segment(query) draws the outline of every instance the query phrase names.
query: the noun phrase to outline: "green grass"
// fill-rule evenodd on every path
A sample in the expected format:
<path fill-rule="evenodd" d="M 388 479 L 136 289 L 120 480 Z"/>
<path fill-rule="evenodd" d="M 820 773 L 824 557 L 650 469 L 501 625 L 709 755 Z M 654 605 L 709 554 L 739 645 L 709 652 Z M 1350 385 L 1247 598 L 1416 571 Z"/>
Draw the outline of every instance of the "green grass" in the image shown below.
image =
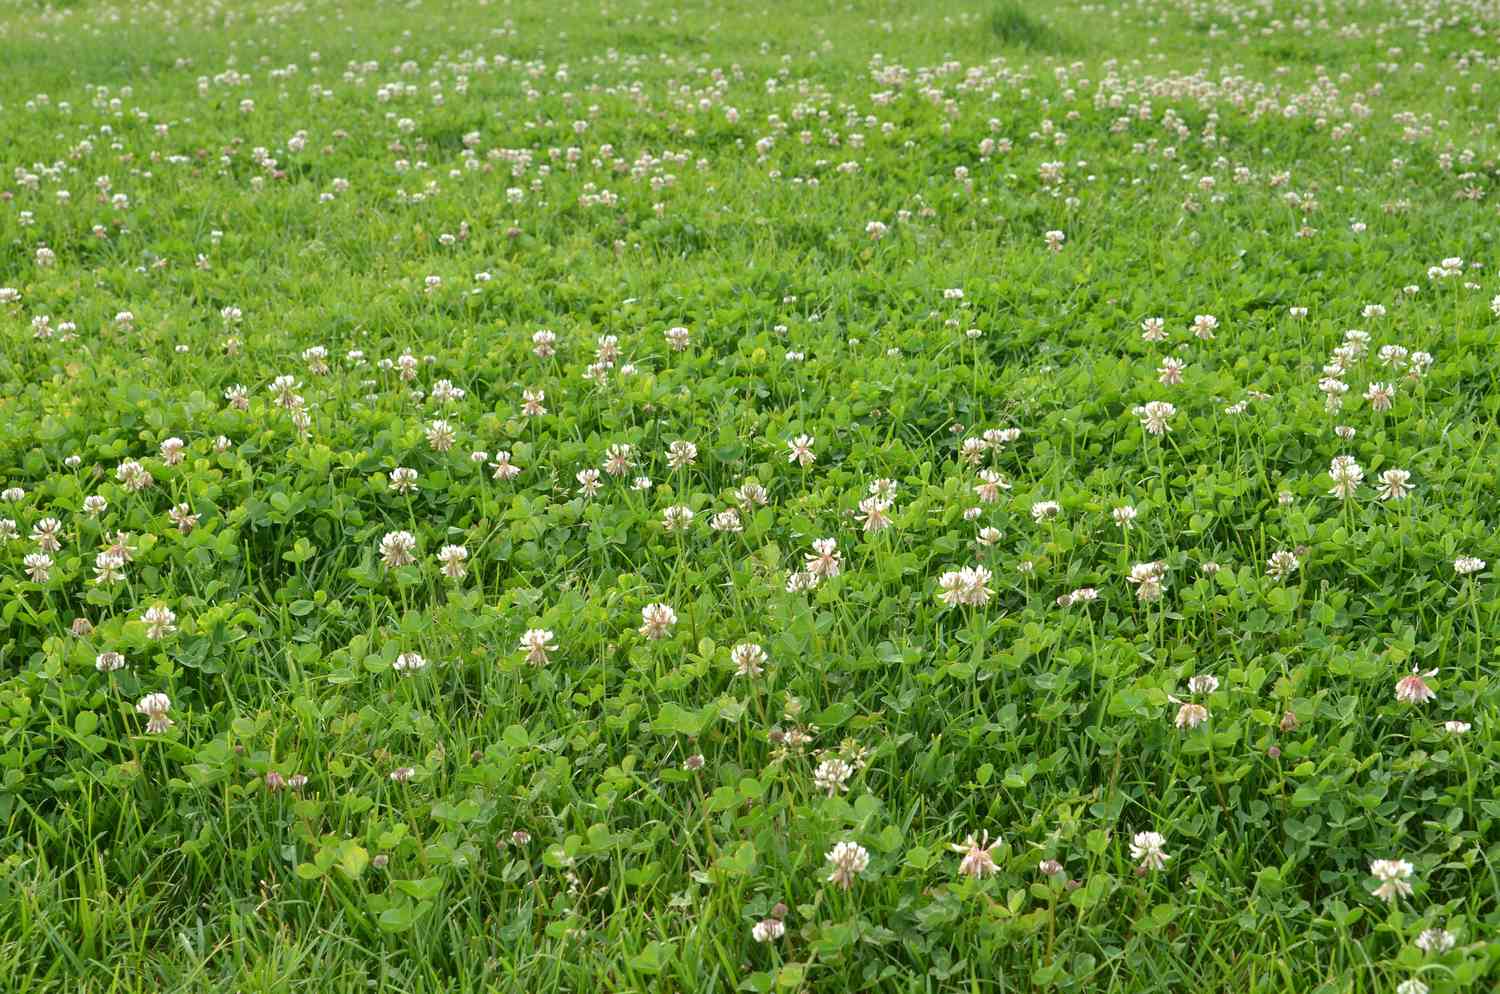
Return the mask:
<path fill-rule="evenodd" d="M 990 28 L 999 44 L 1051 55 L 1069 54 L 1076 51 L 1076 42 L 1067 34 L 1037 16 L 1032 10 L 1045 5 L 1024 3 L 1019 0 L 1006 0 L 994 6 L 990 19 Z"/>
<path fill-rule="evenodd" d="M 1497 441 L 1494 77 L 1482 45 L 1498 28 L 1479 5 L 1447 7 L 1440 27 L 1419 3 L 1158 5 L 621 3 L 106 5 L 0 7 L 0 434 L 0 575 L 0 992 L 858 991 L 1365 992 L 1490 991 L 1500 973 Z M 944 574 L 988 568 L 987 604 L 945 605 Z M 995 872 L 973 879 L 952 847 L 988 831 Z M 1409 860 L 1411 894 L 1377 897 L 1377 860 Z M 842 841 L 869 855 L 846 891 L 824 858 Z M 842 567 L 809 590 L 797 575 L 831 537 Z M 1332 496 L 1331 461 L 1348 455 L 1363 473 L 1349 499 Z M 888 529 L 864 529 L 877 480 L 894 482 Z M 1166 571 L 1161 599 L 1141 599 L 1130 574 L 1153 562 Z M 95 583 L 97 557 L 126 533 L 119 581 Z M 1168 861 L 1154 869 L 1130 848 L 1136 833 L 1159 832 Z M 151 733 L 137 702 L 168 694 L 172 727 Z M 386 563 L 380 543 L 400 531 L 417 543 L 412 564 Z M 1145 433 L 1137 407 L 1172 403 L 1167 435 Z M 762 646 L 764 673 L 737 675 L 735 646 Z M 678 619 L 659 640 L 640 631 L 653 603 Z M 518 646 L 532 629 L 552 632 L 545 666 Z M 1411 492 L 1382 500 L 1382 473 L 1406 470 Z M 143 615 L 161 604 L 176 630 L 152 639 Z M 816 771 L 837 758 L 852 770 L 829 794 Z M 463 546 L 463 577 L 443 575 L 443 547 Z M 1414 668 L 1436 697 L 1397 699 Z M 1319 383 L 1337 374 L 1349 390 L 1331 411 Z M 779 914 L 785 934 L 760 943 L 751 930 Z M 1178 728 L 1184 702 L 1207 708 L 1206 723 Z M 1365 399 L 1372 383 L 1395 386 L 1387 411 Z M 810 466 L 788 459 L 800 435 L 813 437 Z M 502 450 L 520 475 L 494 477 Z"/>

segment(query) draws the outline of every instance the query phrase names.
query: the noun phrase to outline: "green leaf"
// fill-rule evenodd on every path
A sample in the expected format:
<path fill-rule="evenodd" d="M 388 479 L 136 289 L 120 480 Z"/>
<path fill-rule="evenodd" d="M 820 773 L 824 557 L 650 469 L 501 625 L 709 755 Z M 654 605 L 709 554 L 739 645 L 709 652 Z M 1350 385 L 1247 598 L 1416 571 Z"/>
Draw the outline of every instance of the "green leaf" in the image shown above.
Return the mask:
<path fill-rule="evenodd" d="M 417 879 L 392 881 L 392 886 L 401 892 L 420 901 L 436 899 L 443 887 L 442 881 L 435 877 L 425 877 Z"/>
<path fill-rule="evenodd" d="M 338 867 L 349 879 L 357 879 L 363 874 L 369 865 L 370 859 L 367 850 L 361 846 L 348 842 L 343 848 L 338 861 Z"/>

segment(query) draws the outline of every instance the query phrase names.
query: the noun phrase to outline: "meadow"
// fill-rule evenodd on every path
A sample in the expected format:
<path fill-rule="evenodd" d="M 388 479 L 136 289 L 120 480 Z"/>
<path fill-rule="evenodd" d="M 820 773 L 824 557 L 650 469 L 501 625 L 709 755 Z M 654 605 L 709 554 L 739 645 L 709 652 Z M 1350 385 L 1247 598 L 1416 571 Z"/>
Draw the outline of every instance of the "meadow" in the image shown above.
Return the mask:
<path fill-rule="evenodd" d="M 1415 994 L 1492 991 L 1500 981 L 1500 504 L 1499 261 L 1500 7 L 1492 0 L 811 0 L 3 1 L 0 30 L 0 991 L 82 994 L 444 992 L 1269 992 Z"/>

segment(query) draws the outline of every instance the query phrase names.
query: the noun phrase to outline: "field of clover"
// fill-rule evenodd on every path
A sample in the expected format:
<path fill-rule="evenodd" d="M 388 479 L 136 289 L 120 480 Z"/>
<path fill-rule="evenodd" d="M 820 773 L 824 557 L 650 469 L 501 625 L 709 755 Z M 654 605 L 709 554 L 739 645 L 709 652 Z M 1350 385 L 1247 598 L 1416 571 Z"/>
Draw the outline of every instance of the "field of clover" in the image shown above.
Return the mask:
<path fill-rule="evenodd" d="M 1500 980 L 1500 284 L 1499 6 L 1492 0 L 930 0 L 606 0 L 7 1 L 0 21 L 0 992 L 119 992 L 1282 992 L 1412 994 L 1492 991 Z"/>

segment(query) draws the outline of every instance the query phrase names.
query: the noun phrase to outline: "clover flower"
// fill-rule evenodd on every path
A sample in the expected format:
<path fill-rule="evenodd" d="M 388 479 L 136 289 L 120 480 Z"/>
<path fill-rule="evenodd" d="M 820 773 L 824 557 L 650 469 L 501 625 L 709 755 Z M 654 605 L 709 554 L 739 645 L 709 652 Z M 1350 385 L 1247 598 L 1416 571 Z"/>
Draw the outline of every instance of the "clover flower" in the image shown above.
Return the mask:
<path fill-rule="evenodd" d="M 160 734 L 170 729 L 175 723 L 166 716 L 171 707 L 171 701 L 165 693 L 156 692 L 146 695 L 139 700 L 135 709 L 138 713 L 148 718 L 146 729 L 147 734 Z"/>
<path fill-rule="evenodd" d="M 831 868 L 827 881 L 846 890 L 850 888 L 855 878 L 867 869 L 869 862 L 869 854 L 862 846 L 851 841 L 840 841 L 826 854 L 825 859 Z"/>
<path fill-rule="evenodd" d="M 958 874 L 981 880 L 1000 871 L 995 858 L 1002 845 L 1002 840 L 998 836 L 991 842 L 986 829 L 977 837 L 971 833 L 959 844 L 950 844 L 949 849 L 961 855 Z"/>

